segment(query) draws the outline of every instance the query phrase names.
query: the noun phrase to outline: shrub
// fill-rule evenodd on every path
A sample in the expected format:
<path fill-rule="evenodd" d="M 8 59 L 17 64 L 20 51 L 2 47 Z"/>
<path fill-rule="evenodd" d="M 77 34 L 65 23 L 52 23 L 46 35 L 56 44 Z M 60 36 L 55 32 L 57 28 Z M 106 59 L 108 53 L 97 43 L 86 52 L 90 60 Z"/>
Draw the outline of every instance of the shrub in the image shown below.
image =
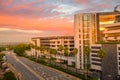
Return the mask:
<path fill-rule="evenodd" d="M 0 52 L 5 50 L 5 47 L 0 47 Z"/>
<path fill-rule="evenodd" d="M 0 60 L 1 62 L 4 55 L 5 57 L 5 54 L 4 53 L 0 53 Z"/>
<path fill-rule="evenodd" d="M 3 80 L 17 80 L 13 72 L 9 71 L 11 72 L 6 72 L 4 75 L 4 76 Z"/>

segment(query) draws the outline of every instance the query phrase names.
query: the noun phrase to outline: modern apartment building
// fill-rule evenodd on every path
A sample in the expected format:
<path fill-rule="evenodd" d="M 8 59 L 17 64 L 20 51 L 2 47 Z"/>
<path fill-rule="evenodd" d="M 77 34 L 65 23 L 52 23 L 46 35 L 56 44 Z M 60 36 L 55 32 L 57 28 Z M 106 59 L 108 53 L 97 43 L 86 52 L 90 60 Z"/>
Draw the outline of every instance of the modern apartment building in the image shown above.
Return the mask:
<path fill-rule="evenodd" d="M 76 60 L 77 62 L 76 67 L 82 69 L 84 69 L 84 64 L 85 66 L 84 61 L 84 46 L 91 46 L 91 44 L 96 44 L 94 43 L 102 41 L 107 40 L 109 41 L 111 37 L 118 38 L 119 40 L 120 28 L 120 12 L 101 12 L 99 13 L 84 13 L 76 14 L 74 17 L 74 34 L 75 48 L 79 49 L 78 50 L 78 54 L 75 56 L 77 57 Z M 114 38 L 113 40 L 115 40 Z"/>
<path fill-rule="evenodd" d="M 70 54 L 74 47 L 74 37 L 72 36 L 55 36 L 53 37 L 40 37 L 32 38 L 31 43 L 37 46 L 45 46 L 47 49 L 52 48 L 57 50 L 60 45 L 62 45 L 64 47 L 68 47 L 69 48 L 69 52 Z"/>
<path fill-rule="evenodd" d="M 102 75 L 102 80 L 118 80 L 120 79 L 120 44 L 95 44 L 91 45 L 90 62 L 91 60 L 90 64 L 91 62 L 91 68 L 98 72 L 102 72 L 102 73 L 101 77 Z M 105 51 L 105 57 L 104 55 L 103 59 L 99 58 L 98 56 L 98 52 L 101 48 L 102 49 Z M 117 79 L 118 77 L 119 79 Z"/>

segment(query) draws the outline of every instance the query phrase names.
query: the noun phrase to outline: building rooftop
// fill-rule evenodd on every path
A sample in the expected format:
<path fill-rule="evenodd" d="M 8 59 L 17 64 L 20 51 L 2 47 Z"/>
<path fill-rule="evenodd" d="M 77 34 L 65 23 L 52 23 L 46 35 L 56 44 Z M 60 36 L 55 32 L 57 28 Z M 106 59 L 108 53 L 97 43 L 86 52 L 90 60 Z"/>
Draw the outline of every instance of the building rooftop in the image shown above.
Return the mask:
<path fill-rule="evenodd" d="M 74 15 L 85 14 L 96 14 L 105 15 L 108 14 L 106 15 L 113 14 L 117 14 L 115 15 L 120 14 L 120 12 L 91 12 L 89 13 L 78 13 Z"/>
<path fill-rule="evenodd" d="M 50 36 L 48 37 L 34 37 L 31 39 L 40 39 L 53 38 L 62 38 L 69 37 L 74 38 L 74 36 Z"/>

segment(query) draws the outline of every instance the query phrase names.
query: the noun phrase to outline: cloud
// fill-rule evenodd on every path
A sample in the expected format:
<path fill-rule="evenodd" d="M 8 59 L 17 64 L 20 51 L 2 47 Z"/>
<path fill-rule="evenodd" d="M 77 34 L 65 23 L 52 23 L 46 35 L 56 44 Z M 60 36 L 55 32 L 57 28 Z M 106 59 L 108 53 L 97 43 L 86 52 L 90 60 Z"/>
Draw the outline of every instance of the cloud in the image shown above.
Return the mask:
<path fill-rule="evenodd" d="M 19 33 L 24 33 L 22 34 L 27 33 L 34 34 L 32 33 L 36 34 L 39 34 L 43 31 L 35 30 L 27 30 L 17 29 L 5 28 L 0 28 L 0 32 L 4 32 L 2 33 L 7 32 L 9 33 L 14 32 L 12 33 L 17 32 L 14 34 Z"/>
<path fill-rule="evenodd" d="M 92 1 L 90 0 L 73 0 L 76 2 L 74 3 L 84 4 L 88 4 Z"/>
<path fill-rule="evenodd" d="M 72 30 L 73 28 L 73 22 L 70 22 L 71 20 L 72 19 L 64 18 L 59 19 L 61 18 L 51 18 L 47 19 L 49 18 L 43 19 L 45 18 L 35 19 L 29 18 L 25 18 L 14 16 L 15 17 L 10 16 L 6 16 L 2 15 L 4 16 L 0 16 L 0 19 L 3 21 L 0 21 L 0 27 L 5 28 L 10 28 L 15 29 L 13 28 L 18 29 L 25 29 L 34 30 L 32 29 L 39 30 L 61 30 L 61 31 L 66 29 L 67 30 Z"/>
<path fill-rule="evenodd" d="M 120 4 L 120 1 L 118 0 L 112 1 L 114 0 L 51 0 L 53 1 L 49 0 L 6 0 L 8 1 L 4 0 L 1 0 L 0 3 L 0 10 L 1 8 L 0 14 L 4 14 L 12 16 L 20 16 L 32 18 L 44 18 L 55 17 L 53 18 L 58 17 L 63 17 L 67 16 L 68 17 L 72 17 L 77 10 L 85 12 L 85 11 L 89 12 L 87 11 L 108 11 L 112 10 L 115 5 Z"/>
<path fill-rule="evenodd" d="M 22 0 L 24 1 L 20 2 L 22 1 L 18 1 L 11 3 L 14 5 L 9 5 L 9 7 L 8 7 L 1 5 L 0 4 L 0 9 L 1 9 L 0 13 L 3 14 L 14 16 L 17 16 L 15 15 L 20 16 L 21 16 L 33 18 L 44 17 L 55 16 L 60 14 L 57 12 L 51 12 L 52 10 L 53 9 L 57 6 L 55 5 L 43 3 L 46 2 L 44 0 L 34 1 L 31 2 L 27 0 L 27 1 Z M 3 3 L 2 0 L 1 2 Z"/>
<path fill-rule="evenodd" d="M 93 1 L 89 4 L 87 5 L 85 9 L 74 12 L 76 13 L 74 14 L 79 13 L 84 13 L 97 12 L 108 12 L 106 11 L 110 12 L 113 12 L 114 11 L 114 7 L 118 4 L 120 4 L 120 1 L 118 0 L 113 1 L 111 0 L 106 0 L 103 2 L 100 0 L 95 0 Z M 109 3 L 109 4 L 108 5 L 108 3 Z M 91 5 L 93 6 L 90 6 Z"/>
<path fill-rule="evenodd" d="M 7 6 L 13 3 L 15 1 L 13 0 L 0 0 L 0 6 Z"/>
<path fill-rule="evenodd" d="M 73 15 L 74 12 L 80 10 L 81 10 L 81 8 L 77 8 L 79 7 L 68 5 L 62 4 L 56 7 L 56 8 L 51 11 L 53 12 L 57 12 L 62 13 L 64 13 L 60 15 Z"/>

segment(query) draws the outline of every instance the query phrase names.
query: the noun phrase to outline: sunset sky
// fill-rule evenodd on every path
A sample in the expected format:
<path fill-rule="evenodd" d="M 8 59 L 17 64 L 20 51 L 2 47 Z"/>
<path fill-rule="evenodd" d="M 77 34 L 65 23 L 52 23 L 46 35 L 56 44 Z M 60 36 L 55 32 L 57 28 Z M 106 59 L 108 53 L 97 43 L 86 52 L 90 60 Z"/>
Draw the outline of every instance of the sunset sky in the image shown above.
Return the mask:
<path fill-rule="evenodd" d="M 47 36 L 64 35 L 73 35 L 74 23 L 73 25 L 74 19 L 74 14 L 81 13 L 91 12 L 106 11 L 113 11 L 115 6 L 120 4 L 120 0 L 0 0 L 0 42 L 4 42 L 6 41 L 10 42 L 15 41 L 17 42 L 22 41 L 29 41 L 31 37 Z"/>

